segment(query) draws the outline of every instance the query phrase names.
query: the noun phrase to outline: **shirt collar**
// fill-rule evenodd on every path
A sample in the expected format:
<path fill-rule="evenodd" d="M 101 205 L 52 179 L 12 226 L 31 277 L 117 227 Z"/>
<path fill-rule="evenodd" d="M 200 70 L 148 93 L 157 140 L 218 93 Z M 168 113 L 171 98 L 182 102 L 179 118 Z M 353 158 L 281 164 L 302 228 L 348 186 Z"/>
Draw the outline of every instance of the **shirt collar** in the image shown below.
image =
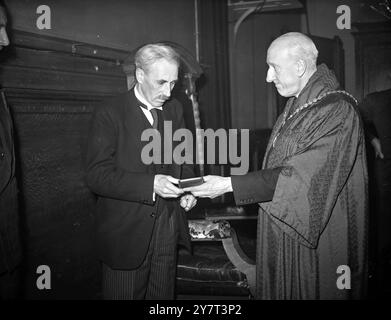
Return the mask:
<path fill-rule="evenodd" d="M 163 109 L 162 106 L 158 107 L 154 107 L 148 102 L 146 100 L 142 95 L 139 90 L 138 82 L 134 87 L 134 92 L 137 99 L 143 104 L 147 107 L 148 111 L 149 111 L 154 108 L 159 109 L 157 110 L 161 110 Z"/>

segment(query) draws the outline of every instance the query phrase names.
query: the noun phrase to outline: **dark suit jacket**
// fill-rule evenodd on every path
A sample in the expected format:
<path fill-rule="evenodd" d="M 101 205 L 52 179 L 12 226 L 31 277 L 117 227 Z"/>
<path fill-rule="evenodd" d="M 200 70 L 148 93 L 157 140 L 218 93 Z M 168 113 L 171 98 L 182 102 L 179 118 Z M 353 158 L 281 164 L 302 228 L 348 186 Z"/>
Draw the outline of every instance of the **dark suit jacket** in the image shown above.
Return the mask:
<path fill-rule="evenodd" d="M 145 165 L 141 159 L 141 150 L 148 142 L 141 142 L 142 131 L 151 127 L 140 107 L 132 89 L 126 93 L 114 98 L 99 106 L 94 113 L 90 130 L 86 155 L 86 178 L 88 186 L 98 197 L 96 213 L 98 252 L 102 261 L 114 269 L 134 269 L 140 266 L 147 252 L 157 214 L 164 207 L 168 208 L 176 216 L 179 227 L 179 241 L 186 246 L 190 246 L 190 241 L 187 222 L 184 210 L 180 208 L 178 199 L 165 200 L 156 195 L 156 202 L 153 201 L 153 191 L 155 171 L 155 165 Z M 181 104 L 174 98 L 164 104 L 162 113 L 164 120 L 171 120 L 173 132 L 177 129 L 184 127 L 183 112 Z M 182 169 L 180 165 L 173 164 L 168 166 L 168 174 L 176 178 L 193 176 L 193 172 L 187 168 L 187 173 L 182 174 Z"/>
<path fill-rule="evenodd" d="M 11 115 L 6 103 L 4 93 L 0 91 L 0 273 L 14 269 L 21 262 L 21 248 L 19 236 L 18 197 L 18 192 L 15 174 L 15 158 L 13 134 L 13 128 Z"/>

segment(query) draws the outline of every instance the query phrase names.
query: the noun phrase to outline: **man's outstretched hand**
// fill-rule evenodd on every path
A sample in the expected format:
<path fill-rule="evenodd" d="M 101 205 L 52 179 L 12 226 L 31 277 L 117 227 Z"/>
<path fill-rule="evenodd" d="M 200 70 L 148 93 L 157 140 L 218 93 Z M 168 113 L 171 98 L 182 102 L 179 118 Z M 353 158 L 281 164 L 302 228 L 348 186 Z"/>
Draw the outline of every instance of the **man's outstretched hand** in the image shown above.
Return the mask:
<path fill-rule="evenodd" d="M 182 194 L 185 192 L 174 185 L 178 183 L 178 179 L 168 175 L 164 175 L 156 174 L 154 180 L 154 192 L 160 196 L 164 198 L 176 198 Z"/>
<path fill-rule="evenodd" d="M 230 177 L 225 177 L 210 175 L 204 177 L 204 183 L 200 185 L 192 187 L 184 188 L 183 191 L 187 192 L 191 192 L 195 197 L 206 198 L 214 198 L 222 195 L 225 193 L 233 191 Z"/>
<path fill-rule="evenodd" d="M 379 139 L 375 137 L 371 141 L 371 143 L 374 149 L 375 153 L 375 157 L 377 158 L 384 159 L 384 154 L 382 153 L 382 149 L 381 144 Z"/>

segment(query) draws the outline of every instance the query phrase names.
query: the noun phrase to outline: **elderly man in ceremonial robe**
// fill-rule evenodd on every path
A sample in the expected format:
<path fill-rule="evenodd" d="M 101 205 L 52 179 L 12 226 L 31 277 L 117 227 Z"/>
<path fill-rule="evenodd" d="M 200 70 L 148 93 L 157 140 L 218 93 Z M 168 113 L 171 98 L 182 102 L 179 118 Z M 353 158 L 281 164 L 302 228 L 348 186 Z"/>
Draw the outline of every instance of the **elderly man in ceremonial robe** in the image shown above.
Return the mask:
<path fill-rule="evenodd" d="M 357 299 L 365 297 L 367 265 L 367 171 L 363 130 L 355 100 L 349 93 L 341 90 L 334 74 L 325 64 L 316 65 L 318 51 L 312 40 L 304 34 L 293 32 L 282 35 L 271 43 L 267 53 L 267 82 L 273 82 L 281 96 L 290 97 L 283 112 L 274 125 L 264 158 L 262 170 L 233 177 L 206 176 L 204 185 L 184 189 L 199 197 L 215 197 L 227 192 L 233 192 L 236 203 L 240 205 L 259 203 L 256 273 L 256 299 Z"/>

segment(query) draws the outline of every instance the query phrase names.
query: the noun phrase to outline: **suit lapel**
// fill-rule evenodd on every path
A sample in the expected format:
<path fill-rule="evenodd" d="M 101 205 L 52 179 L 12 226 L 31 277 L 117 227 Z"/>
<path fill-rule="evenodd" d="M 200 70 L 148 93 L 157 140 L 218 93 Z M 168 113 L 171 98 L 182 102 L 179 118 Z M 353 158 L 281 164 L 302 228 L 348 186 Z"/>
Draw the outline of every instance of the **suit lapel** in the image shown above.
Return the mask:
<path fill-rule="evenodd" d="M 163 113 L 162 111 L 164 121 L 171 121 L 171 128 L 172 130 L 171 135 L 171 139 L 173 139 L 174 131 L 178 125 L 177 121 L 176 120 L 176 114 L 174 114 L 175 109 L 172 101 L 168 101 L 163 108 Z M 176 164 L 175 163 L 173 157 L 173 152 L 175 148 L 178 143 L 171 140 L 170 142 L 172 145 L 172 155 L 171 153 L 172 160 L 172 164 L 170 167 L 170 174 L 176 178 L 180 178 L 181 172 L 181 166 Z"/>
<path fill-rule="evenodd" d="M 139 140 L 136 144 L 139 148 L 133 152 L 141 153 L 142 147 L 146 144 L 141 142 L 141 136 L 142 132 L 146 129 L 151 129 L 152 127 L 142 110 L 139 108 L 140 103 L 135 96 L 133 88 L 127 92 L 126 96 L 126 100 L 124 104 L 125 111 L 126 117 L 126 125 L 133 138 Z M 162 111 L 162 121 L 171 121 L 173 129 L 175 127 L 174 120 L 173 109 L 169 102 L 167 102 Z M 181 167 L 173 163 L 170 167 L 170 174 L 176 177 L 180 177 Z M 163 142 L 164 135 L 162 132 L 162 144 Z"/>
<path fill-rule="evenodd" d="M 124 119 L 123 119 L 126 130 L 125 133 L 128 137 L 129 141 L 129 152 L 132 154 L 141 156 L 142 148 L 145 146 L 146 142 L 141 141 L 141 137 L 144 130 L 151 128 L 150 124 L 141 110 L 140 110 L 138 101 L 135 97 L 132 89 L 125 94 L 122 107 L 123 111 Z"/>

